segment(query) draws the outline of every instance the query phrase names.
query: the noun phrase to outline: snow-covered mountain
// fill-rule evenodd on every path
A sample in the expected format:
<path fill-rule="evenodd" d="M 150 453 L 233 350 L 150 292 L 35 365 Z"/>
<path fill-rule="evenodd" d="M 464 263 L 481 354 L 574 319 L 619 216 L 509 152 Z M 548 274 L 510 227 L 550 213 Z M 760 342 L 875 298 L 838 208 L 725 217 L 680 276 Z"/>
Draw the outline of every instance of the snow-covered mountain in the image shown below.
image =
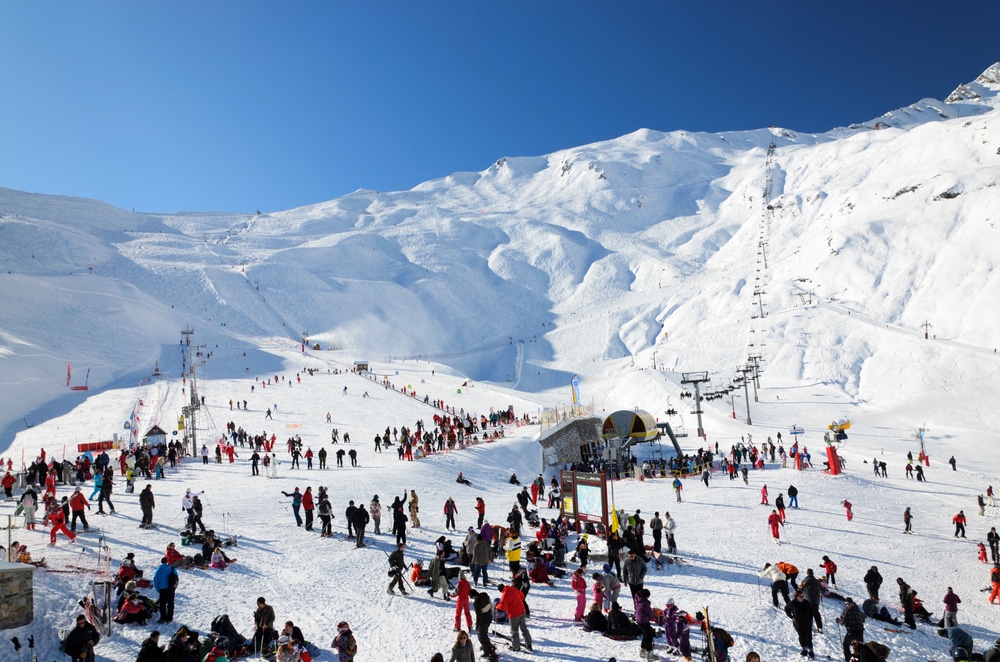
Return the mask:
<path fill-rule="evenodd" d="M 913 370 L 938 362 L 940 344 L 921 343 L 924 322 L 935 337 L 975 351 L 994 351 L 999 282 L 992 276 L 1000 250 L 998 90 L 1000 63 L 940 102 L 928 98 L 868 122 L 814 136 L 777 128 L 714 134 L 641 130 L 618 139 L 538 157 L 504 157 L 480 173 L 459 173 L 400 192 L 359 191 L 337 200 L 278 213 L 157 214 L 130 212 L 87 200 L 0 190 L 0 255 L 4 268 L 1 422 L 5 444 L 19 427 L 66 407 L 65 363 L 89 370 L 91 388 L 133 383 L 148 372 L 186 323 L 209 333 L 210 343 L 254 352 L 261 339 L 301 337 L 368 356 L 427 356 L 481 380 L 509 381 L 533 393 L 563 386 L 574 371 L 590 379 L 620 373 L 625 366 L 661 367 L 669 371 L 706 370 L 726 382 L 753 346 L 764 358 L 769 381 L 789 385 L 823 379 L 850 397 L 902 407 L 898 394 L 868 392 L 864 376 L 890 360 Z M 233 360 L 223 372 L 238 375 L 246 366 Z"/>
<path fill-rule="evenodd" d="M 198 378 L 207 396 L 206 437 L 219 433 L 224 418 L 255 430 L 272 401 L 279 415 L 273 427 L 317 446 L 330 442 L 322 412 L 334 410 L 336 424 L 365 442 L 386 425 L 409 425 L 432 414 L 416 399 L 376 391 L 371 399 L 356 395 L 360 377 L 340 375 L 248 396 L 256 377 L 281 374 L 290 380 L 305 367 L 350 367 L 352 360 L 371 359 L 376 372 L 479 413 L 513 403 L 519 412 L 568 403 L 571 375 L 597 414 L 640 406 L 662 418 L 667 407 L 681 410 L 674 423 L 693 434 L 685 441 L 692 451 L 695 422 L 679 396 L 683 372 L 708 372 L 714 391 L 729 385 L 737 367 L 759 354 L 763 371 L 758 398 L 749 386 L 704 403 L 709 440 L 725 448 L 751 432 L 756 440 L 797 423 L 806 428 L 808 443 L 821 446 L 818 432 L 842 415 L 854 421 L 843 480 L 778 468 L 754 475 L 748 488 L 719 481 L 675 507 L 691 567 L 665 571 L 649 581 L 658 605 L 675 596 L 687 609 L 711 603 L 742 651 L 757 647 L 766 660 L 798 655 L 784 620 L 763 618 L 771 612 L 753 576 L 764 561 L 776 561 L 757 503 L 760 484 L 795 481 L 808 497 L 780 553 L 805 568 L 836 552 L 850 593 L 863 590 L 856 578 L 873 562 L 883 567 L 889 595 L 895 573 L 917 579 L 936 613 L 939 591 L 952 582 L 965 599 L 964 620 L 981 643 L 1000 631 L 1000 618 L 984 611 L 976 591 L 987 580 L 971 551 L 945 530 L 958 508 L 970 509 L 970 538 L 982 537 L 985 522 L 972 517 L 974 496 L 994 481 L 1000 418 L 993 404 L 1000 389 L 995 270 L 1000 259 L 1000 62 L 940 102 L 929 98 L 866 122 L 811 135 L 779 128 L 717 134 L 641 130 L 614 140 L 538 157 L 504 157 L 479 173 L 457 173 L 403 192 L 362 191 L 322 204 L 276 213 L 177 213 L 176 215 L 123 211 L 95 201 L 0 190 L 0 458 L 108 437 L 142 400 L 144 423 L 172 423 L 185 399 L 178 346 L 181 329 L 192 328 L 211 356 Z M 246 605 L 265 590 L 280 609 L 316 634 L 347 613 L 365 647 L 358 659 L 424 659 L 452 635 L 441 610 L 384 596 L 383 538 L 367 552 L 322 546 L 286 526 L 289 517 L 277 491 L 309 480 L 284 468 L 279 481 L 262 489 L 241 464 L 216 469 L 188 465 L 156 485 L 162 528 L 137 543 L 134 495 L 122 495 L 122 516 L 100 522 L 116 553 L 136 548 L 148 568 L 177 527 L 171 513 L 186 486 L 209 490 L 215 526 L 230 519 L 247 539 L 224 588 L 211 572 L 186 574 L 181 607 L 185 621 L 202 630 L 219 613 L 231 610 L 239 628 L 246 630 Z M 415 463 L 366 454 L 351 481 L 331 479 L 335 503 L 416 486 L 435 512 L 459 469 L 471 478 L 499 518 L 510 488 L 497 475 L 513 470 L 529 476 L 540 468 L 534 426 L 512 430 L 508 441 Z M 579 637 L 565 622 L 571 599 L 565 585 L 533 593 L 539 649 L 570 660 L 636 653 L 637 645 Z M 64 625 L 86 578 L 36 574 L 36 626 Z M 915 426 L 929 431 L 931 482 L 916 485 L 900 476 Z M 615 488 L 621 508 L 674 506 L 665 485 L 625 481 Z M 942 639 L 877 632 L 902 660 L 940 654 Z M 132 660 L 145 631 L 128 627 L 101 648 L 102 660 Z M 898 513 L 913 502 L 925 538 L 898 536 Z M 426 559 L 441 522 L 414 533 L 412 555 Z M 873 481 L 865 464 L 873 455 L 888 458 L 893 477 Z M 232 413 L 222 402 L 241 394 L 252 399 L 250 412 Z M 850 496 L 858 518 L 846 531 L 840 501 Z M 54 568 L 73 562 L 69 547 L 49 551 Z M 337 580 L 317 580 L 319 565 L 340 570 Z M 947 456 L 956 455 L 961 471 L 940 470 Z M 72 385 L 88 380 L 89 392 L 67 389 L 67 362 Z M 462 526 L 471 508 L 466 494 L 459 511 Z M 301 352 L 303 335 L 322 349 Z M 157 365 L 167 378 L 148 382 Z M 56 655 L 50 635 L 41 650 Z"/>

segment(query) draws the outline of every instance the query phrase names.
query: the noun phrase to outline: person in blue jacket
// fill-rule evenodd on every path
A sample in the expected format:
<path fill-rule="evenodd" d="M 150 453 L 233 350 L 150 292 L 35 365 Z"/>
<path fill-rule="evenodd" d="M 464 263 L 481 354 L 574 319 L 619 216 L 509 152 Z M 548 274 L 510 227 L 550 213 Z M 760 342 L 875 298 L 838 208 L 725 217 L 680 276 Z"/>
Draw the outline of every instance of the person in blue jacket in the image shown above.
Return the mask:
<path fill-rule="evenodd" d="M 167 562 L 167 557 L 163 557 L 160 565 L 154 573 L 153 586 L 159 593 L 159 598 L 158 602 L 160 614 L 159 623 L 170 623 L 173 619 L 175 590 L 179 580 L 179 576 L 175 568 Z"/>

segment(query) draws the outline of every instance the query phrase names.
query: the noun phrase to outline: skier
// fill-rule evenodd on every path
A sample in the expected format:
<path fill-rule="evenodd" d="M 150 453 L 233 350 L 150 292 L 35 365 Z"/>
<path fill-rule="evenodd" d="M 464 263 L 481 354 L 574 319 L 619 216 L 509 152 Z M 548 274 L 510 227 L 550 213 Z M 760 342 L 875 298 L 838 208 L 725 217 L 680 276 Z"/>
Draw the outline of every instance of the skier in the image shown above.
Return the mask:
<path fill-rule="evenodd" d="M 951 456 L 948 462 L 952 467 L 953 471 L 957 471 L 956 462 L 955 456 Z"/>
<path fill-rule="evenodd" d="M 853 520 L 852 503 L 845 499 L 842 503 L 845 509 L 847 519 L 849 522 Z"/>
<path fill-rule="evenodd" d="M 476 614 L 476 632 L 485 657 L 490 662 L 497 662 L 499 658 L 497 657 L 496 650 L 488 636 L 493 619 L 494 604 L 485 590 L 481 592 L 474 589 L 470 589 L 469 595 L 472 600 L 472 607 Z"/>
<path fill-rule="evenodd" d="M 672 484 L 673 490 L 675 491 L 676 501 L 680 502 L 682 501 L 681 490 L 683 489 L 683 485 L 679 477 L 675 477 Z"/>
<path fill-rule="evenodd" d="M 525 613 L 524 596 L 515 586 L 508 586 L 500 585 L 501 597 L 497 608 L 507 614 L 511 631 L 511 649 L 515 652 L 520 651 L 520 638 L 522 634 L 525 641 L 525 647 L 528 652 L 532 652 L 532 639 L 525 622 Z"/>
<path fill-rule="evenodd" d="M 953 517 L 952 521 L 956 528 L 955 531 L 954 537 L 966 538 L 965 531 L 966 518 L 963 511 L 961 510 Z"/>
<path fill-rule="evenodd" d="M 90 504 L 83 495 L 80 487 L 77 485 L 69 501 L 72 514 L 71 525 L 71 531 L 75 534 L 77 521 L 79 519 L 83 522 L 84 532 L 89 532 L 89 525 L 86 518 L 84 508 L 89 509 L 91 508 Z"/>
<path fill-rule="evenodd" d="M 912 534 L 911 524 L 912 517 L 909 506 L 904 510 L 903 519 L 905 526 L 904 533 Z"/>
<path fill-rule="evenodd" d="M 446 520 L 446 530 L 457 530 L 455 519 L 455 515 L 458 509 L 453 499 L 449 496 L 444 505 L 443 510 Z"/>
<path fill-rule="evenodd" d="M 397 586 L 403 596 L 407 594 L 404 583 L 403 574 L 406 568 L 404 556 L 405 543 L 398 543 L 396 551 L 389 555 L 389 563 L 390 567 L 389 574 L 392 579 L 387 591 L 390 595 L 394 594 L 393 587 Z"/>
<path fill-rule="evenodd" d="M 782 524 L 784 524 L 786 518 L 785 513 L 785 505 L 783 495 L 779 494 L 775 500 L 775 508 Z"/>
<path fill-rule="evenodd" d="M 302 519 L 300 514 L 300 510 L 302 502 L 302 496 L 298 487 L 295 487 L 293 493 L 281 492 L 284 496 L 292 498 L 292 507 L 297 526 L 302 526 Z"/>
<path fill-rule="evenodd" d="M 767 485 L 765 483 L 761 489 L 761 505 L 769 505 Z"/>
<path fill-rule="evenodd" d="M 772 510 L 771 514 L 767 520 L 768 526 L 770 527 L 771 535 L 776 544 L 780 544 L 779 525 L 784 526 L 784 524 L 776 510 Z"/>
<path fill-rule="evenodd" d="M 992 605 L 1000 596 L 1000 563 L 994 563 L 993 567 L 990 574 L 991 586 L 991 592 L 989 597 L 989 601 Z"/>
<path fill-rule="evenodd" d="M 790 485 L 787 491 L 789 499 L 788 506 L 795 509 L 799 508 L 797 496 L 798 492 L 797 488 L 793 485 Z"/>

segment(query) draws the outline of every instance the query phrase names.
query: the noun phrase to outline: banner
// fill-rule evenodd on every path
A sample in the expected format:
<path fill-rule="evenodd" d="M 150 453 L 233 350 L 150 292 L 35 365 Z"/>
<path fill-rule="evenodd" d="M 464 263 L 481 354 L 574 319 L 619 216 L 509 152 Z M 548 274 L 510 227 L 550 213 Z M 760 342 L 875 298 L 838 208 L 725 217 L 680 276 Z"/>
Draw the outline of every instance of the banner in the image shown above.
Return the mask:
<path fill-rule="evenodd" d="M 580 379 L 579 375 L 574 375 L 571 380 L 572 395 L 574 407 L 580 403 L 580 396 L 579 387 Z"/>

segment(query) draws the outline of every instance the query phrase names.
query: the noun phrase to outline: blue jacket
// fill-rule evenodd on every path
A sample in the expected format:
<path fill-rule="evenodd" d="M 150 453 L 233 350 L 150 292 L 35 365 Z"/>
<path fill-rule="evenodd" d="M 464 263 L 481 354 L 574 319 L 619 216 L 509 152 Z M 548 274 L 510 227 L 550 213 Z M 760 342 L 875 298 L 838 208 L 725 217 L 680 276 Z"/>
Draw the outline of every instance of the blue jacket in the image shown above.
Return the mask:
<path fill-rule="evenodd" d="M 171 588 L 171 577 L 174 577 L 174 586 L 179 578 L 175 568 L 168 564 L 164 563 L 157 568 L 154 574 L 153 581 L 154 588 L 158 591 L 169 588 Z"/>

